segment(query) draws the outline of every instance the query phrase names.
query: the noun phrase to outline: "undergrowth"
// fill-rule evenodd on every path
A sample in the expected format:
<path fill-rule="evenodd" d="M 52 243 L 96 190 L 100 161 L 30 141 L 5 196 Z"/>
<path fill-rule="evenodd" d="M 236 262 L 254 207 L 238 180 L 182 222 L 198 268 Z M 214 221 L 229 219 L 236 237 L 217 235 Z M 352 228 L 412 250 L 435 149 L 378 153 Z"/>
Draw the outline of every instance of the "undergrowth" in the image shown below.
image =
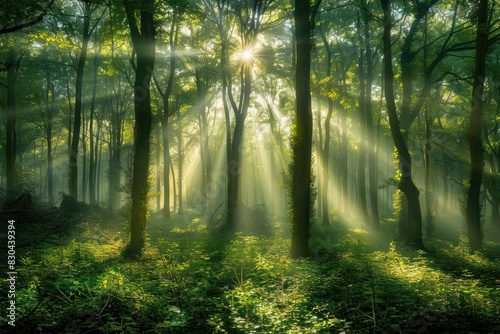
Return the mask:
<path fill-rule="evenodd" d="M 201 219 L 187 216 L 175 226 L 151 226 L 147 249 L 139 261 L 126 261 L 119 255 L 126 242 L 122 237 L 123 225 L 110 225 L 100 221 L 87 222 L 88 229 L 78 237 L 66 243 L 26 249 L 19 255 L 16 291 L 16 331 L 20 333 L 494 333 L 500 331 L 500 268 L 498 258 L 469 252 L 465 242 L 457 244 L 437 239 L 427 240 L 429 252 L 416 252 L 394 242 L 373 242 L 371 233 L 359 228 L 340 231 L 329 228 L 313 233 L 313 258 L 305 260 L 291 260 L 289 256 L 289 238 L 284 232 L 270 236 L 253 236 L 238 234 L 232 238 L 211 236 Z M 3 311 L 0 317 L 1 324 L 8 323 Z M 0 331 L 13 330 L 7 326 L 2 326 Z M 1 308 L 7 307 L 4 298 Z"/>

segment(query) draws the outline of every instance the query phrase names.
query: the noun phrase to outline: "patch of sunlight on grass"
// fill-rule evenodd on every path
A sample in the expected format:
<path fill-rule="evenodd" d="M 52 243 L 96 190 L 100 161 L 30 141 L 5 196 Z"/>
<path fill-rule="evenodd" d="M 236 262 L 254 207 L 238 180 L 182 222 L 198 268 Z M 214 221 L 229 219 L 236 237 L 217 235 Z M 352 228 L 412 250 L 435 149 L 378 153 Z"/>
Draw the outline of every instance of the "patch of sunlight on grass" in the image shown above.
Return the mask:
<path fill-rule="evenodd" d="M 172 233 L 184 233 L 187 231 L 185 230 L 180 228 L 176 226 L 174 227 L 169 231 Z"/>
<path fill-rule="evenodd" d="M 486 309 L 491 312 L 494 298 L 494 292 L 492 288 L 482 286 L 479 279 L 475 278 L 466 270 L 456 273 L 441 270 L 437 264 L 422 251 L 415 256 L 407 256 L 397 251 L 395 246 L 391 245 L 391 249 L 387 252 L 374 252 L 374 258 L 379 264 L 379 269 L 389 275 L 396 278 L 405 285 L 409 290 L 414 292 L 418 297 L 424 299 L 429 306 L 436 307 L 445 311 L 453 311 L 458 305 L 463 308 L 477 312 L 481 312 L 481 308 Z M 485 261 L 477 254 L 473 254 L 472 257 L 478 261 Z"/>
<path fill-rule="evenodd" d="M 350 229 L 350 231 L 359 235 L 368 235 L 368 231 L 364 229 L 358 228 L 354 228 Z"/>

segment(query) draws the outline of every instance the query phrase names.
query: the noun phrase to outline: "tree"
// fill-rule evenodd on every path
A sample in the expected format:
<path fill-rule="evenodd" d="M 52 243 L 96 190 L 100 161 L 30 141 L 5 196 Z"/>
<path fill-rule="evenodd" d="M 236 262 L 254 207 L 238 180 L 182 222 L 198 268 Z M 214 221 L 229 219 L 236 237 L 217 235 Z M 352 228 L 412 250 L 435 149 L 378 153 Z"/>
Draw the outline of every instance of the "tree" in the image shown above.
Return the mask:
<path fill-rule="evenodd" d="M 291 190 L 292 212 L 292 231 L 291 254 L 293 258 L 308 257 L 308 244 L 311 214 L 311 177 L 312 145 L 312 116 L 310 87 L 311 47 L 311 31 L 314 26 L 314 20 L 315 14 L 322 0 L 317 0 L 313 9 L 308 0 L 296 0 L 294 11 L 294 19 L 295 25 L 294 30 L 296 55 L 295 62 L 295 81 L 296 103 L 295 120 L 292 143 L 293 157 L 291 174 L 292 182 Z"/>
<path fill-rule="evenodd" d="M 215 21 L 221 42 L 220 51 L 220 62 L 222 78 L 222 88 L 224 112 L 226 124 L 227 209 L 227 226 L 230 231 L 237 230 L 236 222 L 239 192 L 241 165 L 241 150 L 244 126 L 248 111 L 252 89 L 252 67 L 254 62 L 253 55 L 255 46 L 265 13 L 274 0 L 249 0 L 242 2 L 233 2 L 218 0 L 214 5 L 208 1 L 204 1 L 211 18 Z M 234 74 L 231 69 L 230 50 L 233 41 L 230 33 L 233 29 L 232 24 L 236 24 L 239 41 L 239 57 L 237 69 L 240 78 L 238 89 L 233 82 Z M 232 111 L 232 120 L 230 111 Z"/>
<path fill-rule="evenodd" d="M 92 32 L 96 29 L 97 24 L 91 27 L 91 21 L 92 15 L 97 8 L 96 4 L 86 0 L 83 5 L 83 12 L 82 43 L 76 69 L 75 103 L 74 110 L 74 119 L 71 142 L 69 184 L 69 194 L 76 199 L 78 196 L 78 150 L 81 134 L 80 132 L 82 120 L 83 88 L 83 81 L 85 65 L 87 56 L 88 46 Z"/>
<path fill-rule="evenodd" d="M 7 113 L 6 122 L 6 168 L 7 190 L 13 190 L 17 182 L 16 179 L 16 155 L 17 147 L 16 124 L 16 99 L 15 84 L 19 65 L 19 61 L 16 57 L 15 45 L 11 44 L 8 51 L 5 66 L 7 73 L 7 104 L 6 109 Z"/>
<path fill-rule="evenodd" d="M 319 30 L 326 54 L 325 60 L 326 64 L 326 78 L 330 84 L 327 86 L 325 94 L 327 96 L 328 104 L 327 114 L 324 120 L 324 139 L 322 135 L 320 112 L 320 108 L 318 108 L 318 123 L 320 139 L 320 152 L 323 171 L 320 195 L 321 197 L 321 217 L 323 225 L 329 225 L 329 210 L 328 199 L 330 172 L 329 159 L 330 153 L 331 131 L 331 120 L 334 109 L 334 95 L 338 95 L 334 90 L 332 81 L 334 80 L 332 75 L 333 59 L 333 54 L 327 34 L 323 26 L 327 23 L 322 22 Z M 322 20 L 329 22 L 333 22 L 330 20 Z"/>
<path fill-rule="evenodd" d="M 169 120 L 173 115 L 171 105 L 172 101 L 170 101 L 172 93 L 176 68 L 177 58 L 176 50 L 178 41 L 178 32 L 182 13 L 181 11 L 182 7 L 174 8 L 169 33 L 169 47 L 170 51 L 169 58 L 169 72 L 166 85 L 164 90 L 162 90 L 160 83 L 156 76 L 153 77 L 158 92 L 161 97 L 163 113 L 159 116 L 161 124 L 163 149 L 163 159 L 164 163 L 163 168 L 163 193 L 164 197 L 163 208 L 163 214 L 164 218 L 170 218 L 170 175 L 169 173 L 171 160 L 170 151 L 169 129 L 171 128 Z"/>
<path fill-rule="evenodd" d="M 150 85 L 155 62 L 155 41 L 154 8 L 154 0 L 143 0 L 139 3 L 123 0 L 124 6 L 133 46 L 136 54 L 135 67 L 134 96 L 135 119 L 132 187 L 131 230 L 130 242 L 126 251 L 127 256 L 137 256 L 141 254 L 145 243 L 145 230 L 147 214 L 149 185 L 148 178 L 149 174 L 150 136 L 152 122 L 151 99 Z M 140 23 L 136 19 L 136 11 L 139 11 Z"/>
<path fill-rule="evenodd" d="M 365 49 L 366 71 L 365 100 L 364 105 L 365 111 L 364 115 L 366 120 L 366 126 L 369 175 L 369 190 L 371 221 L 372 226 L 377 230 L 380 228 L 380 223 L 378 201 L 378 165 L 373 120 L 372 93 L 374 56 L 372 50 L 370 28 L 370 14 L 368 10 L 366 0 L 362 0 L 362 13 L 364 28 L 364 41 Z"/>
<path fill-rule="evenodd" d="M 385 97 L 391 132 L 396 149 L 401 169 L 401 176 L 398 187 L 403 193 L 406 198 L 408 206 L 407 212 L 408 216 L 409 236 L 407 240 L 408 244 L 411 244 L 418 248 L 423 248 L 422 233 L 422 219 L 419 198 L 419 191 L 412 179 L 412 159 L 402 133 L 396 107 L 394 91 L 394 75 L 392 67 L 392 50 L 391 31 L 392 25 L 391 0 L 381 0 L 382 7 L 384 14 L 383 48 L 384 62 L 384 79 Z"/>
<path fill-rule="evenodd" d="M 16 31 L 36 24 L 42 21 L 55 1 L 56 0 L 44 1 L 18 0 L 19 1 L 1 0 L 0 3 L 0 34 L 4 34 Z"/>
<path fill-rule="evenodd" d="M 470 125 L 468 136 L 471 165 L 469 186 L 467 191 L 466 218 L 469 241 L 469 245 L 473 251 L 479 250 L 482 246 L 481 223 L 481 213 L 480 196 L 483 173 L 484 163 L 482 139 L 483 119 L 483 110 L 484 108 L 483 95 L 486 71 L 486 58 L 488 47 L 488 36 L 489 32 L 488 19 L 488 0 L 477 0 L 477 20 L 475 66 L 473 77 L 471 108 Z"/>

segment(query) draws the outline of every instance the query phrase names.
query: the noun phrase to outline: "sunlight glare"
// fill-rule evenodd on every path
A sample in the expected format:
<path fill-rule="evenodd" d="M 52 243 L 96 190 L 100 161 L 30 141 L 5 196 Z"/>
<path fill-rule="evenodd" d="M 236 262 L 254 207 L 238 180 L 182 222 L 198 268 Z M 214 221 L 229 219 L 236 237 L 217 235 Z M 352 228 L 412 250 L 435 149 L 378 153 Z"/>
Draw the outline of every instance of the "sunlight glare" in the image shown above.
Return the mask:
<path fill-rule="evenodd" d="M 252 51 L 248 50 L 244 50 L 242 53 L 242 56 L 243 60 L 248 61 L 252 60 L 253 59 L 253 55 Z"/>

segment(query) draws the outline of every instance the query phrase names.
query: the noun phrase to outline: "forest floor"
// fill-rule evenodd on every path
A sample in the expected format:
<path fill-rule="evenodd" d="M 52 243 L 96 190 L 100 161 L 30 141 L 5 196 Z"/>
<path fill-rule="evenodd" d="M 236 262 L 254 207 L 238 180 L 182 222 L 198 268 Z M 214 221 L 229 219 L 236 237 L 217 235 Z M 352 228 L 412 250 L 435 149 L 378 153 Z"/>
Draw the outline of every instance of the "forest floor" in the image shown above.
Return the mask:
<path fill-rule="evenodd" d="M 363 226 L 336 220 L 328 227 L 316 226 L 311 232 L 311 259 L 293 260 L 289 257 L 289 224 L 276 218 L 271 235 L 237 235 L 221 237 L 211 231 L 206 219 L 191 211 L 181 216 L 174 214 L 168 222 L 153 214 L 148 227 L 148 245 L 141 259 L 134 261 L 124 259 L 121 253 L 127 241 L 127 230 L 123 219 L 112 219 L 101 214 L 85 215 L 81 222 L 65 218 L 65 224 L 53 227 L 48 220 L 33 221 L 29 224 L 17 221 L 17 228 L 16 327 L 9 326 L 5 311 L 0 312 L 0 332 L 39 333 L 409 333 L 500 333 L 500 244 L 486 240 L 484 252 L 471 254 L 464 237 L 450 228 L 459 217 L 451 216 L 436 219 L 436 237 L 424 239 L 427 251 L 415 251 L 394 240 L 395 222 L 384 220 L 382 232 L 374 233 Z M 6 310 L 8 301 L 3 288 L 0 300 L 2 310 Z"/>

